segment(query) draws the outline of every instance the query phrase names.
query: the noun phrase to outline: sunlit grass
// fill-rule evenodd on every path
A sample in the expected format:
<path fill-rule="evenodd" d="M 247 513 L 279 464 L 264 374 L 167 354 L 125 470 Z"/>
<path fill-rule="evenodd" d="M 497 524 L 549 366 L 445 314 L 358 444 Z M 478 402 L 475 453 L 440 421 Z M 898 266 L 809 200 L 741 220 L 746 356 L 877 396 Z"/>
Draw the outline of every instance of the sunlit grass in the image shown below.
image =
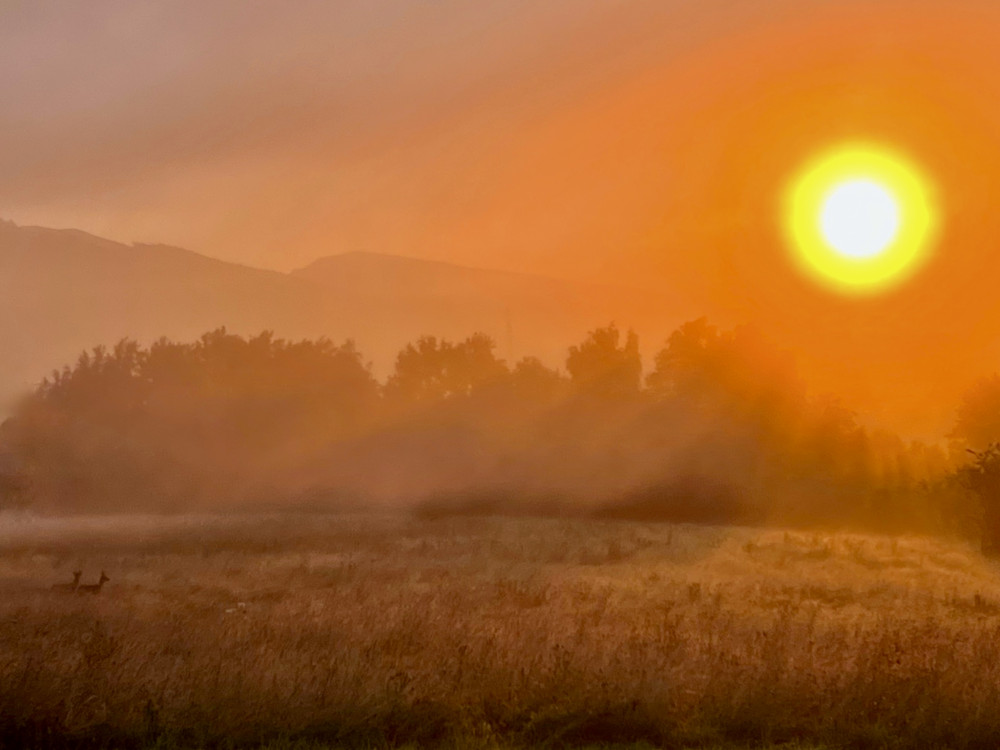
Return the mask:
<path fill-rule="evenodd" d="M 267 518 L 118 519 L 0 523 L 0 719 L 8 744 L 48 746 L 63 740 L 189 746 L 302 742 L 345 747 L 427 746 L 478 747 L 584 746 L 615 743 L 702 747 L 802 742 L 794 747 L 987 747 L 1000 733 L 1000 579 L 992 565 L 966 545 L 925 538 L 555 520 L 454 519 L 422 522 L 403 517 L 286 516 Z M 88 583 L 104 568 L 112 579 L 100 597 L 56 595 L 48 589 L 82 566 Z"/>

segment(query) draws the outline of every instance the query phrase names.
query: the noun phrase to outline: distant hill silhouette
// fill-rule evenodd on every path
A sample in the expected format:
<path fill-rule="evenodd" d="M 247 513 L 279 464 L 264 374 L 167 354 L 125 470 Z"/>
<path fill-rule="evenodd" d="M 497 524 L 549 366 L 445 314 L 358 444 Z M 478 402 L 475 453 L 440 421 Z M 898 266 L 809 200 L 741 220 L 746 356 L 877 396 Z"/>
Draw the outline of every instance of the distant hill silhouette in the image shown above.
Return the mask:
<path fill-rule="evenodd" d="M 400 347 L 423 334 L 455 339 L 480 330 L 496 339 L 499 356 L 537 355 L 551 365 L 561 365 L 567 345 L 581 338 L 588 329 L 615 321 L 654 334 L 643 342 L 652 347 L 684 317 L 657 295 L 529 275 L 472 268 L 396 256 L 354 252 L 326 257 L 289 274 L 229 263 L 175 247 L 114 242 L 79 231 L 20 226 L 0 220 L 0 339 L 3 343 L 4 366 L 0 372 L 0 412 L 55 367 L 71 363 L 83 349 L 129 337 L 147 342 L 162 336 L 186 341 L 222 325 L 236 333 L 251 334 L 268 328 L 285 337 L 353 338 L 378 372 L 387 371 Z"/>
<path fill-rule="evenodd" d="M 581 338 L 588 329 L 616 320 L 623 326 L 646 327 L 664 305 L 658 297 L 632 289 L 576 283 L 542 276 L 466 267 L 447 263 L 373 253 L 353 252 L 322 258 L 290 275 L 321 285 L 341 299 L 350 299 L 352 308 L 365 310 L 365 319 L 356 321 L 355 330 L 371 331 L 373 343 L 387 335 L 394 341 L 388 353 L 391 357 L 400 346 L 426 333 L 456 339 L 478 330 L 494 337 L 501 357 L 536 355 L 553 364 L 562 364 L 567 346 Z M 667 315 L 663 327 L 664 335 L 680 318 Z"/>

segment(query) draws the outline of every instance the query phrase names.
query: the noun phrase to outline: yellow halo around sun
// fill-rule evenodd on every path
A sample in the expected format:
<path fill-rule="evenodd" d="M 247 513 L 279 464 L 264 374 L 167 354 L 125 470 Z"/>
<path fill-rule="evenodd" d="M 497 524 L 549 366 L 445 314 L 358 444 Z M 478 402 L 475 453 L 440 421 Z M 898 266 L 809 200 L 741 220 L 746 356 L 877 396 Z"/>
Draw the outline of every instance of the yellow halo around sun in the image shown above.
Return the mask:
<path fill-rule="evenodd" d="M 909 278 L 928 257 L 938 230 L 938 214 L 932 184 L 912 162 L 890 149 L 866 144 L 849 144 L 827 152 L 808 164 L 791 183 L 785 196 L 784 217 L 786 235 L 799 267 L 815 279 L 841 292 L 863 294 L 882 291 Z"/>

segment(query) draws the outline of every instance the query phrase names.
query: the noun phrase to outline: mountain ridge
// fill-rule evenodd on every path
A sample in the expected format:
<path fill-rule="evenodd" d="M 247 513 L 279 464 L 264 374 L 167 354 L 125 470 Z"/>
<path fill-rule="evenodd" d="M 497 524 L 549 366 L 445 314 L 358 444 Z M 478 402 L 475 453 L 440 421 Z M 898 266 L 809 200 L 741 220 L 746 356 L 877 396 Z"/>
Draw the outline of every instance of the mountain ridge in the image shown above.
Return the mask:
<path fill-rule="evenodd" d="M 662 318 L 664 333 L 681 320 L 675 315 L 663 316 L 660 295 L 513 271 L 484 269 L 438 261 L 366 251 L 350 251 L 325 256 L 289 273 L 221 260 L 192 250 L 159 243 L 121 243 L 79 230 L 17 225 L 0 219 L 0 339 L 7 344 L 7 365 L 0 374 L 0 411 L 7 411 L 19 393 L 24 393 L 49 372 L 75 360 L 81 351 L 129 337 L 146 343 L 162 336 L 188 341 L 221 326 L 244 336 L 270 330 L 285 338 L 353 339 L 379 376 L 387 372 L 400 348 L 424 334 L 455 340 L 479 332 L 492 336 L 504 358 L 534 355 L 551 365 L 561 365 L 567 348 L 593 328 L 615 320 L 624 327 L 640 328 L 645 321 Z"/>

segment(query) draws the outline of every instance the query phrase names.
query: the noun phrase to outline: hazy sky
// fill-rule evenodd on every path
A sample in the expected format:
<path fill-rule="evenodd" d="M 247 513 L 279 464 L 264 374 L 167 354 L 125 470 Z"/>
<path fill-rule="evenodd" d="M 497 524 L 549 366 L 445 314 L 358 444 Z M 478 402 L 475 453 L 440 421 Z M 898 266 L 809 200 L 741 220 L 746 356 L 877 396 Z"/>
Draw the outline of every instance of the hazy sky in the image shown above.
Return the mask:
<path fill-rule="evenodd" d="M 1000 278 L 1000 220 L 992 197 L 1000 193 L 1000 7 L 985 0 L 544 0 L 360 0 L 277 2 L 179 0 L 172 2 L 6 0 L 0 7 L 0 216 L 25 224 L 77 227 L 115 240 L 172 243 L 227 260 L 289 271 L 326 254 L 355 250 L 377 251 L 560 276 L 639 284 L 692 300 L 691 317 L 706 314 L 724 326 L 752 322 L 801 355 L 804 371 L 817 388 L 843 392 L 858 407 L 919 418 L 922 402 L 952 403 L 963 385 L 1000 366 L 999 312 L 994 279 Z M 860 137 L 890 143 L 924 167 L 942 194 L 944 229 L 937 253 L 920 275 L 893 293 L 866 300 L 839 298 L 794 270 L 780 232 L 780 194 L 804 159 L 840 140 Z"/>
<path fill-rule="evenodd" d="M 789 3 L 722 0 L 505 0 L 498 2 L 443 0 L 249 2 L 242 0 L 151 2 L 13 0 L 0 9 L 0 214 L 21 223 L 80 227 L 115 239 L 170 242 L 224 258 L 281 269 L 294 268 L 322 255 L 354 249 L 387 251 L 519 269 L 594 275 L 615 255 L 615 232 L 580 250 L 589 256 L 578 268 L 564 269 L 565 249 L 586 239 L 591 192 L 611 189 L 595 182 L 609 178 L 603 153 L 539 176 L 520 171 L 565 119 L 589 117 L 644 72 L 675 64 L 725 35 L 784 18 Z M 601 150 L 621 148 L 615 131 L 573 133 L 545 158 L 574 158 L 572 138 Z"/>

